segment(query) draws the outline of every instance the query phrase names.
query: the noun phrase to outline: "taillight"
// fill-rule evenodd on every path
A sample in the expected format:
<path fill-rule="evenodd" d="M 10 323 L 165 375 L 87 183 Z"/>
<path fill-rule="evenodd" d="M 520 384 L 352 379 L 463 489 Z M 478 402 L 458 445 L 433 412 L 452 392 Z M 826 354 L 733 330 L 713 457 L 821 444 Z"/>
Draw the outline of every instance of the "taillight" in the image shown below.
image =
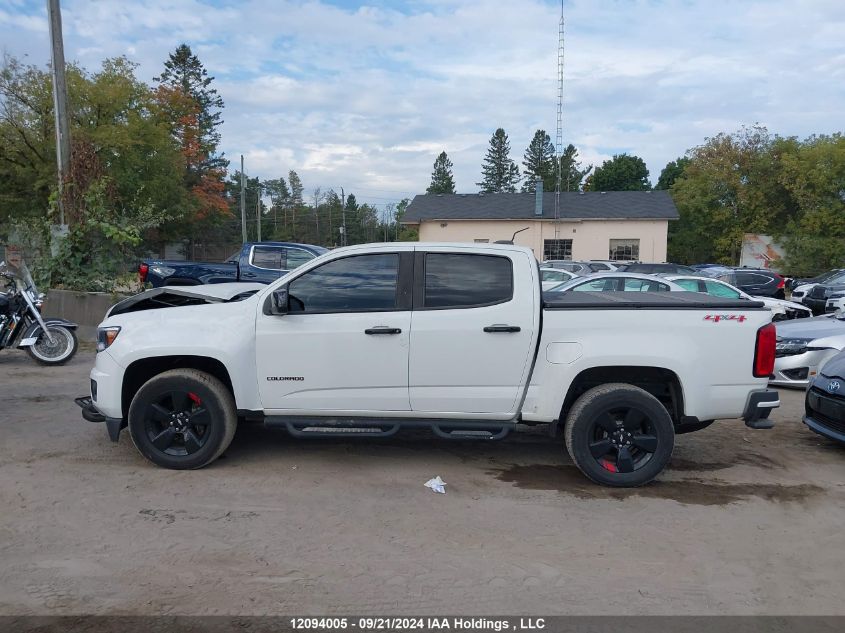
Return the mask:
<path fill-rule="evenodd" d="M 142 283 L 146 282 L 147 276 L 149 270 L 149 266 L 145 263 L 141 263 L 138 268 L 139 278 Z"/>
<path fill-rule="evenodd" d="M 778 284 L 777 289 L 783 289 L 785 286 L 785 280 L 782 276 L 778 276 Z"/>
<path fill-rule="evenodd" d="M 768 377 L 773 373 L 775 360 L 776 338 L 776 329 L 774 323 L 770 323 L 758 329 L 756 337 L 755 351 L 753 367 L 753 376 L 759 378 Z"/>

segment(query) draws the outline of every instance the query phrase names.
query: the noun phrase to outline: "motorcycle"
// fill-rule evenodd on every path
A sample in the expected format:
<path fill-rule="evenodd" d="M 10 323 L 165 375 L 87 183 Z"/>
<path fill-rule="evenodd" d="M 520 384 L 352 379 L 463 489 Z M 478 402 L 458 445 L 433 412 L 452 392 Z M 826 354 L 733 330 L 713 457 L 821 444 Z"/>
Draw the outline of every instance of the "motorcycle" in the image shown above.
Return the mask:
<path fill-rule="evenodd" d="M 48 365 L 61 365 L 70 360 L 77 352 L 78 342 L 75 332 L 78 325 L 67 320 L 56 318 L 42 318 L 41 311 L 45 295 L 39 294 L 32 277 L 25 263 L 22 260 L 20 266 L 14 266 L 6 262 L 0 262 L 0 349 L 15 347 L 25 348 L 29 355 L 38 363 Z"/>

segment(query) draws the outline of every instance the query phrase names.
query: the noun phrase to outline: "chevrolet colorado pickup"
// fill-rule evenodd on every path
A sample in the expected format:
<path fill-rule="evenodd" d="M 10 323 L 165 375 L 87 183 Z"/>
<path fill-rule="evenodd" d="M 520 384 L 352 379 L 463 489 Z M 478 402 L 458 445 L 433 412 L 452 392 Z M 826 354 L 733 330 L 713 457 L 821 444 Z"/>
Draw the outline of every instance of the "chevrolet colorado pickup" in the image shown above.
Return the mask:
<path fill-rule="evenodd" d="M 130 297 L 112 307 L 100 327 L 96 363 L 90 375 L 91 396 L 76 399 L 86 420 L 105 422 L 113 442 L 125 426 L 138 450 L 154 464 L 173 469 L 201 468 L 218 458 L 230 443 L 240 419 L 286 429 L 292 436 L 387 436 L 406 428 L 428 428 L 443 438 L 501 439 L 520 424 L 547 426 L 552 437 L 562 436 L 574 464 L 595 483 L 624 487 L 643 485 L 658 475 L 669 461 L 676 434 L 701 429 L 717 419 L 742 418 L 751 428 L 770 428 L 769 411 L 780 404 L 777 393 L 765 388 L 774 363 L 775 335 L 770 312 L 760 303 L 682 292 L 542 293 L 538 262 L 529 249 L 507 244 L 484 245 L 397 243 L 346 247 L 322 255 L 269 285 L 224 284 L 194 288 L 158 288 Z"/>
<path fill-rule="evenodd" d="M 140 281 L 155 288 L 165 286 L 189 286 L 205 284 L 234 282 L 238 281 L 249 282 L 270 283 L 289 271 L 328 251 L 326 248 L 312 245 L 282 242 L 258 242 L 244 244 L 240 250 L 224 262 L 218 263 L 169 260 L 145 260 L 140 263 L 138 269 Z"/>

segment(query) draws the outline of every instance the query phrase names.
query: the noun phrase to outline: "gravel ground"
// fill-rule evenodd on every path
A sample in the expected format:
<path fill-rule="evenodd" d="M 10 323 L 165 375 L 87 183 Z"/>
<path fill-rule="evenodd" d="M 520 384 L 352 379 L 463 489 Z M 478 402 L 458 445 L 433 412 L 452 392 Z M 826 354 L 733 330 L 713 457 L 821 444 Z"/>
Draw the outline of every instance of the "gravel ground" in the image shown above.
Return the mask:
<path fill-rule="evenodd" d="M 140 458 L 125 432 L 118 444 L 109 443 L 104 426 L 84 422 L 71 398 L 86 393 L 93 352 L 88 348 L 64 368 L 41 368 L 18 350 L 0 353 L 0 614 L 164 614 L 844 614 L 842 529 L 845 519 L 845 448 L 813 434 L 800 423 L 803 393 L 783 390 L 774 431 L 751 431 L 737 421 L 720 422 L 703 431 L 678 437 L 672 465 L 655 484 L 628 492 L 590 485 L 571 464 L 561 443 L 535 434 L 518 434 L 502 442 L 447 442 L 420 432 L 388 440 L 294 440 L 282 432 L 243 425 L 224 458 L 202 471 L 176 472 L 157 469 Z M 434 494 L 422 484 L 436 474 L 447 482 L 447 495 Z"/>

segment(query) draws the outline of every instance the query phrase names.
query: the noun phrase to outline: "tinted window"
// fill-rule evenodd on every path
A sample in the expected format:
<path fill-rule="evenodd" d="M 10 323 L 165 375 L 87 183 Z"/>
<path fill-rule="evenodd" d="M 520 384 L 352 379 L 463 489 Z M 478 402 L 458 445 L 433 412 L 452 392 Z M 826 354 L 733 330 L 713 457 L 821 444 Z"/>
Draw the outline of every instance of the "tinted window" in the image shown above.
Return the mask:
<path fill-rule="evenodd" d="M 699 281 L 694 279 L 677 279 L 673 281 L 679 285 L 685 290 L 693 292 L 701 292 Z"/>
<path fill-rule="evenodd" d="M 512 264 L 508 258 L 492 256 L 453 254 L 442 254 L 428 253 L 425 259 L 425 273 L 424 306 L 444 308 L 471 307 L 498 303 L 511 300 L 513 292 Z"/>
<path fill-rule="evenodd" d="M 627 291 L 654 292 L 670 291 L 669 285 L 656 281 L 632 278 L 624 280 L 624 290 Z"/>
<path fill-rule="evenodd" d="M 277 247 L 267 247 L 257 246 L 253 248 L 251 264 L 254 266 L 267 269 L 279 270 L 282 268 L 281 261 L 282 250 Z"/>
<path fill-rule="evenodd" d="M 285 269 L 290 270 L 294 269 L 306 263 L 317 256 L 303 249 L 295 248 L 285 248 L 286 260 L 284 267 Z"/>
<path fill-rule="evenodd" d="M 597 292 L 610 291 L 614 291 L 617 287 L 616 283 L 617 279 L 615 278 L 608 278 L 604 279 L 600 279 L 584 282 L 569 289 L 575 291 Z"/>
<path fill-rule="evenodd" d="M 594 272 L 601 272 L 608 271 L 611 269 L 608 265 L 600 263 L 590 263 L 589 268 Z"/>
<path fill-rule="evenodd" d="M 321 312 L 366 311 L 381 311 L 395 309 L 396 304 L 399 261 L 399 254 L 378 254 L 351 257 L 332 261 L 309 271 L 289 284 L 290 303 L 290 311 Z"/>
<path fill-rule="evenodd" d="M 561 282 L 571 280 L 571 276 L 564 271 L 543 270 L 542 273 L 542 281 L 546 282 L 549 281 L 557 281 Z"/>
<path fill-rule="evenodd" d="M 741 296 L 739 292 L 723 284 L 713 281 L 704 281 L 707 294 L 713 296 L 737 299 Z"/>
<path fill-rule="evenodd" d="M 766 285 L 773 280 L 769 277 L 760 273 L 744 272 L 739 271 L 736 273 L 737 285 L 741 286 L 750 285 Z"/>

